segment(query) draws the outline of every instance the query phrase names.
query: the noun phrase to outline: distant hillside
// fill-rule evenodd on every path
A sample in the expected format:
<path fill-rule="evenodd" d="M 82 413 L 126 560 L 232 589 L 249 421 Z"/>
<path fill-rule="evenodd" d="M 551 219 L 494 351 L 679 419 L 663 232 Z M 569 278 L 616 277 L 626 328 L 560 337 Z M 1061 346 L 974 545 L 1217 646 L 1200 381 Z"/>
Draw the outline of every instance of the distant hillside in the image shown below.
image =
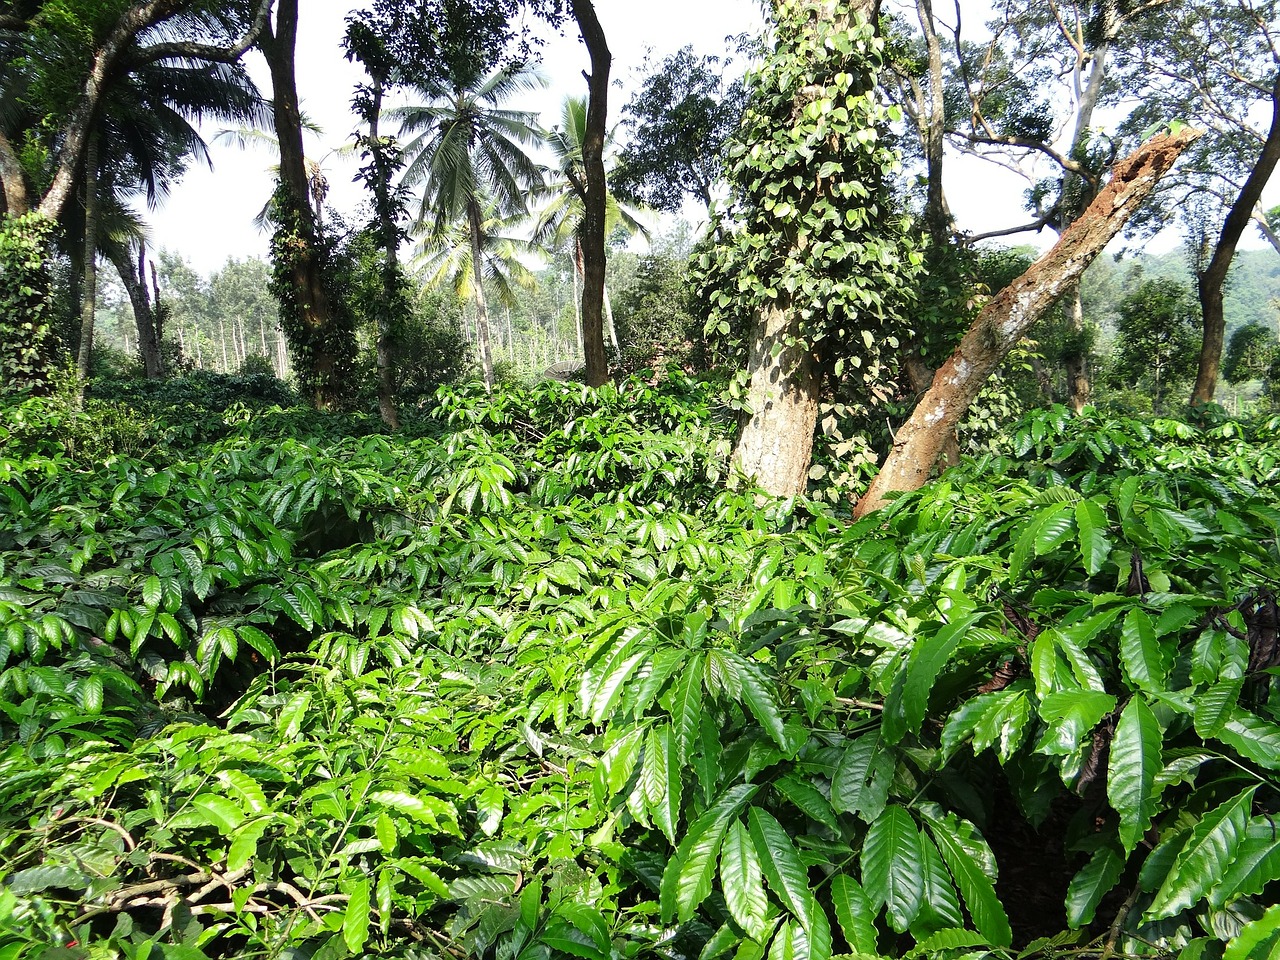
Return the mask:
<path fill-rule="evenodd" d="M 1164 254 L 1129 257 L 1117 263 L 1110 257 L 1102 257 L 1089 268 L 1083 283 L 1083 290 L 1086 312 L 1105 329 L 1112 328 L 1115 304 L 1145 278 L 1169 277 L 1181 280 L 1194 288 L 1194 281 L 1183 251 L 1175 250 Z M 1224 312 L 1229 332 L 1252 321 L 1275 331 L 1280 320 L 1280 254 L 1268 248 L 1239 251 L 1232 266 L 1224 301 Z"/>

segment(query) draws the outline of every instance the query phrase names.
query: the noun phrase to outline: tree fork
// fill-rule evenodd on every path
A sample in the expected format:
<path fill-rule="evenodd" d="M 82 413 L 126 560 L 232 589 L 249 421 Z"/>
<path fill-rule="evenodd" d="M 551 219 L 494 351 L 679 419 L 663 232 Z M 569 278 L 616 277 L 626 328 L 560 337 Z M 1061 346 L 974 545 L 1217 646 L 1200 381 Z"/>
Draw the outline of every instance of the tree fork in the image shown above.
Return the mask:
<path fill-rule="evenodd" d="M 991 373 L 1031 326 L 1058 301 L 1122 227 L 1201 131 L 1185 128 L 1176 133 L 1158 135 L 1115 166 L 1111 180 L 1080 217 L 1067 228 L 1052 249 L 983 307 L 954 353 L 935 374 L 931 388 L 917 404 L 908 422 L 900 429 L 884 465 L 853 513 L 858 518 L 885 506 L 890 492 L 916 490 L 927 481 L 945 442 Z"/>

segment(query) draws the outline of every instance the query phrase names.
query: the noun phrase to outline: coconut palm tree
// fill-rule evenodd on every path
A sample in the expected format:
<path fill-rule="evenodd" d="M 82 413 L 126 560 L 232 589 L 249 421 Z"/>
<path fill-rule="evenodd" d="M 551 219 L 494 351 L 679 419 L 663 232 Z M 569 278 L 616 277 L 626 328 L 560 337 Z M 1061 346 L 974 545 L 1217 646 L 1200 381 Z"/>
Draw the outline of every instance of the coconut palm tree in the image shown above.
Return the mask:
<path fill-rule="evenodd" d="M 514 95 L 541 86 L 541 78 L 528 68 L 503 69 L 485 76 L 473 71 L 416 89 L 425 102 L 390 111 L 399 122 L 407 162 L 401 182 L 407 187 L 423 189 L 417 222 L 429 234 L 447 234 L 451 227 L 463 224 L 470 246 L 472 264 L 484 264 L 486 222 L 527 210 L 528 193 L 542 183 L 542 170 L 527 150 L 540 140 L 535 114 L 506 108 L 501 105 Z M 483 270 L 470 287 L 477 311 L 477 333 L 486 388 L 493 389 L 493 364 Z"/>
<path fill-rule="evenodd" d="M 196 66 L 179 60 L 136 63 L 112 82 L 89 133 L 89 142 L 76 187 L 84 203 L 65 207 L 62 226 L 81 285 L 81 331 L 77 365 L 82 385 L 90 371 L 93 336 L 97 252 L 114 256 L 112 231 L 102 231 L 103 223 L 119 222 L 128 197 L 142 195 L 150 207 L 159 202 L 193 159 L 210 162 L 207 145 L 194 125 L 204 120 L 251 121 L 266 119 L 262 101 L 246 72 L 239 65 L 211 64 Z M 139 333 L 148 377 L 162 376 L 158 332 L 153 328 Z M 138 324 L 151 323 L 150 317 L 139 315 Z"/>
<path fill-rule="evenodd" d="M 541 205 L 533 230 L 533 243 L 552 249 L 568 250 L 574 267 L 575 283 L 584 276 L 582 234 L 585 223 L 586 186 L 583 150 L 586 137 L 588 102 L 586 98 L 569 96 L 563 101 L 560 125 L 543 134 L 556 160 L 553 177 L 534 197 Z M 620 232 L 629 237 L 638 235 L 648 240 L 649 232 L 644 220 L 644 208 L 620 201 L 610 190 L 606 195 L 605 236 Z M 621 352 L 613 319 L 610 298 L 606 287 L 604 295 L 605 318 L 615 355 Z M 575 313 L 580 344 L 582 339 L 580 306 L 575 297 Z M 613 138 L 611 133 L 606 140 L 606 160 L 610 159 Z"/>

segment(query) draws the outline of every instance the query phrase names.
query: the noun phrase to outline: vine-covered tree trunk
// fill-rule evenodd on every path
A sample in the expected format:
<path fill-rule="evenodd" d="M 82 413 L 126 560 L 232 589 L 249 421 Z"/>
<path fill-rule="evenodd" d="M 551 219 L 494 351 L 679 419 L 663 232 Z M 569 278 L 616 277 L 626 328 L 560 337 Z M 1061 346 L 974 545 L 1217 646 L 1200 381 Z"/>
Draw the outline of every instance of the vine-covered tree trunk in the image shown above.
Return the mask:
<path fill-rule="evenodd" d="M 95 319 L 97 284 L 96 256 L 99 213 L 98 183 L 99 139 L 96 134 L 89 138 L 85 155 L 84 187 L 85 191 L 83 273 L 80 310 L 80 339 L 77 357 L 77 392 L 82 395 L 91 374 Z"/>
<path fill-rule="evenodd" d="M 1066 228 L 1053 248 L 984 307 L 949 360 L 936 372 L 931 388 L 917 404 L 908 422 L 899 429 L 892 449 L 875 480 L 854 511 L 858 517 L 883 507 L 890 492 L 916 490 L 928 480 L 945 442 L 989 376 L 1031 325 L 1055 304 L 1122 227 L 1190 143 L 1201 133 L 1188 127 L 1175 134 L 1160 135 L 1144 144 L 1115 167 L 1111 180 L 1077 221 Z"/>
<path fill-rule="evenodd" d="M 295 60 L 299 0 L 278 0 L 274 30 L 269 24 L 263 29 L 259 44 L 267 61 L 273 85 L 273 115 L 280 156 L 281 191 L 276 195 L 289 209 L 278 211 L 278 231 L 288 232 L 272 246 L 277 256 L 276 268 L 287 272 L 287 302 L 281 302 L 282 325 L 290 342 L 299 376 L 310 392 L 316 409 L 330 409 L 350 386 L 344 382 L 344 371 L 353 358 L 354 337 L 336 322 L 334 305 L 324 274 L 324 258 L 320 248 L 319 229 L 312 209 L 302 136 L 302 122 L 296 83 Z"/>
<path fill-rule="evenodd" d="M 1203 336 L 1197 376 L 1191 398 L 1193 405 L 1212 402 L 1216 389 L 1225 339 L 1224 293 L 1227 277 L 1239 240 L 1253 217 L 1263 191 L 1280 158 L 1280 75 L 1272 86 L 1272 118 L 1270 128 L 1258 159 L 1224 221 L 1213 255 L 1208 265 L 1198 276 L 1198 291 L 1203 321 Z"/>
<path fill-rule="evenodd" d="M 607 102 L 611 57 L 605 36 L 591 0 L 571 0 L 571 9 L 590 56 L 589 97 L 583 151 L 586 192 L 583 222 L 580 238 L 583 258 L 582 326 L 586 383 L 594 387 L 602 386 L 609 378 L 604 342 L 604 295 L 606 262 L 605 231 L 607 190 L 603 154 L 607 130 Z"/>
<path fill-rule="evenodd" d="M 775 299 L 762 304 L 754 315 L 748 359 L 748 411 L 743 415 L 733 459 L 744 474 L 753 478 L 765 491 L 780 496 L 796 496 L 804 492 L 807 482 L 823 378 L 822 363 L 800 333 L 800 318 L 788 299 Z M 872 20 L 878 15 L 878 0 L 853 0 L 844 4 L 828 0 L 775 0 L 775 10 L 780 12 L 789 8 L 806 13 L 811 24 L 850 22 L 857 16 Z M 803 89 L 792 105 L 792 121 L 798 120 L 811 100 L 811 93 Z M 795 231 L 789 231 L 790 257 L 803 258 L 807 255 Z"/>

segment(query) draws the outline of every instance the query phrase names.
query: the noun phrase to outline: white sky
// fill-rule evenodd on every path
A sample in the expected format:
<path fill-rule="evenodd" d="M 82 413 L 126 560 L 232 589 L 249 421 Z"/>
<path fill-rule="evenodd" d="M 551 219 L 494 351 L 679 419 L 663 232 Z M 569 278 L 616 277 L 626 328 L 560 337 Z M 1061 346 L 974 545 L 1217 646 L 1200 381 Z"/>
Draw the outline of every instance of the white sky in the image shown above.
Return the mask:
<path fill-rule="evenodd" d="M 264 205 L 272 189 L 272 151 L 215 144 L 211 147 L 214 169 L 194 165 L 159 209 L 145 213 L 152 226 L 152 245 L 180 252 L 197 271 L 207 275 L 231 257 L 266 256 L 267 237 L 250 222 Z M 759 30 L 762 20 L 760 0 L 595 0 L 613 56 L 610 123 L 616 123 L 637 82 L 647 51 L 657 61 L 690 43 L 698 54 L 731 54 L 726 37 Z M 332 152 L 349 141 L 355 122 L 348 108 L 351 95 L 364 72 L 343 58 L 341 46 L 345 16 L 354 0 L 306 0 L 302 10 L 298 48 L 298 84 L 304 112 L 325 130 L 322 141 L 307 140 L 308 157 L 320 158 L 330 183 L 329 206 L 350 218 L 366 198 L 363 188 L 351 182 L 357 162 Z M 983 161 L 949 154 L 945 172 L 948 201 L 960 227 L 975 233 L 1023 224 L 1031 219 L 1021 203 L 1025 182 Z M 582 73 L 590 63 L 571 20 L 562 36 L 551 36 L 544 47 L 541 70 L 549 80 L 547 89 L 514 106 L 541 112 L 545 127 L 557 123 L 563 97 L 587 93 Z M 1055 235 L 1046 230 L 1037 236 L 1011 236 L 1000 242 L 1050 245 Z M 248 64 L 265 95 L 271 89 L 264 65 L 252 58 Z M 1169 249 L 1179 240 L 1176 236 L 1160 237 L 1147 249 Z M 1246 235 L 1246 246 L 1254 242 L 1256 230 Z M 209 140 L 217 128 L 205 131 Z"/>
<path fill-rule="evenodd" d="M 268 238 L 250 223 L 271 194 L 273 177 L 266 170 L 275 160 L 270 151 L 212 144 L 213 170 L 194 165 L 160 208 L 144 214 L 152 226 L 152 245 L 180 252 L 195 269 L 206 275 L 231 257 L 266 256 Z M 610 89 L 610 124 L 617 123 L 648 49 L 658 60 L 691 43 L 697 53 L 722 55 L 729 35 L 758 30 L 762 22 L 759 0 L 597 0 L 596 5 L 613 57 L 611 77 L 625 85 Z M 348 108 L 355 85 L 363 79 L 363 71 L 343 58 L 341 46 L 345 15 L 354 4 L 344 0 L 305 0 L 301 11 L 298 46 L 298 86 L 304 112 L 325 130 L 323 144 L 307 139 L 308 156 L 321 158 L 332 189 L 327 202 L 343 214 L 352 214 L 365 199 L 364 188 L 350 182 L 357 164 L 327 153 L 348 141 L 356 123 Z M 549 80 L 548 88 L 525 102 L 508 105 L 541 112 L 544 126 L 557 124 L 564 96 L 587 94 L 582 72 L 589 67 L 589 59 L 570 20 L 563 36 L 551 36 L 543 49 L 541 70 Z M 266 96 L 271 86 L 260 61 L 248 60 L 250 69 Z M 210 140 L 216 128 L 205 132 Z"/>

